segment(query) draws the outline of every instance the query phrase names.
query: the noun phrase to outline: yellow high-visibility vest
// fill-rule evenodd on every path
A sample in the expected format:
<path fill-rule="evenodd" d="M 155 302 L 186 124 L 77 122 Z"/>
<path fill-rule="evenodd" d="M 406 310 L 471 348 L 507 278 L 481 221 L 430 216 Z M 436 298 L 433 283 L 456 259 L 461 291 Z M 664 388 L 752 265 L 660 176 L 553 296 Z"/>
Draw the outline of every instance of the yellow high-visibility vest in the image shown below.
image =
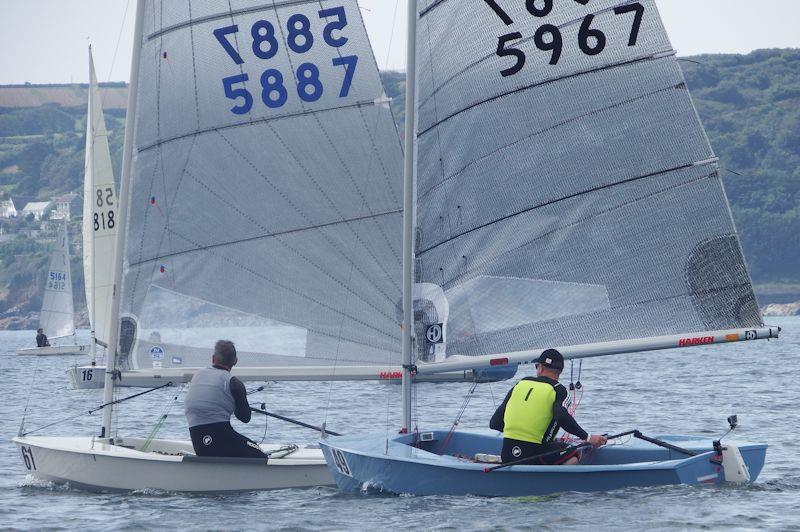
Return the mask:
<path fill-rule="evenodd" d="M 543 382 L 528 380 L 522 380 L 514 388 L 506 406 L 504 417 L 504 437 L 537 444 L 542 443 L 548 429 L 553 419 L 553 407 L 556 397 L 556 392 L 553 385 Z"/>

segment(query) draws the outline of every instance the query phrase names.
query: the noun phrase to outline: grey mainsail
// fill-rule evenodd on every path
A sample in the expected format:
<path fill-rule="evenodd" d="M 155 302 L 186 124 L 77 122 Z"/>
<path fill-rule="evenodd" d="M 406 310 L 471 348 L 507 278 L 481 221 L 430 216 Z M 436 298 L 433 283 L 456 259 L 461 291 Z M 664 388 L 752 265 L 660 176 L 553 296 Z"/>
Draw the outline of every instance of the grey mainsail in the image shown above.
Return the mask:
<path fill-rule="evenodd" d="M 441 286 L 448 301 L 447 354 L 480 355 L 520 350 L 761 325 L 761 319 L 714 157 L 654 1 L 593 0 L 589 1 L 430 0 L 419 2 L 418 58 L 419 62 L 416 281 Z"/>
<path fill-rule="evenodd" d="M 351 363 L 397 363 L 401 333 L 394 310 L 401 297 L 400 270 L 402 155 L 400 143 L 356 0 L 251 2 L 218 0 L 201 2 L 145 2 L 134 151 L 121 307 L 123 367 L 126 354 L 132 367 L 205 366 L 215 338 L 226 337 L 238 343 L 242 365 L 319 364 L 320 359 Z"/>

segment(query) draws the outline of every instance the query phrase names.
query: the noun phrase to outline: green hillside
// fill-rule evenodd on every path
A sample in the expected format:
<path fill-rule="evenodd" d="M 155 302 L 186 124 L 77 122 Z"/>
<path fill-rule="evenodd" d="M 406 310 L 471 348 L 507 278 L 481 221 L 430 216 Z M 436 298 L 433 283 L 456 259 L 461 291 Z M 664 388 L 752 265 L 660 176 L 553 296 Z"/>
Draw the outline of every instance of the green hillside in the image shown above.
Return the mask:
<path fill-rule="evenodd" d="M 721 160 L 726 188 L 753 277 L 764 300 L 800 299 L 800 50 L 760 50 L 747 55 L 704 55 L 680 60 L 712 144 Z M 0 197 L 41 201 L 66 192 L 81 192 L 84 161 L 83 152 L 86 122 L 84 105 L 74 105 L 76 90 L 73 86 L 31 86 L 29 96 L 26 87 L 0 87 Z M 33 320 L 41 299 L 49 234 L 31 234 L 39 225 L 27 220 L 0 220 L 0 227 L 8 239 L 0 244 L 0 326 L 15 326 L 19 321 L 7 321 L 25 314 Z M 116 176 L 119 172 L 125 112 L 118 105 L 106 115 Z M 383 76 L 388 95 L 393 98 L 392 107 L 402 130 L 405 81 L 403 73 L 387 72 Z M 76 307 L 83 308 L 79 224 L 76 220 L 72 226 Z M 123 99 L 118 85 L 106 88 L 118 101 Z M 45 102 L 35 107 L 25 107 L 32 102 Z"/>

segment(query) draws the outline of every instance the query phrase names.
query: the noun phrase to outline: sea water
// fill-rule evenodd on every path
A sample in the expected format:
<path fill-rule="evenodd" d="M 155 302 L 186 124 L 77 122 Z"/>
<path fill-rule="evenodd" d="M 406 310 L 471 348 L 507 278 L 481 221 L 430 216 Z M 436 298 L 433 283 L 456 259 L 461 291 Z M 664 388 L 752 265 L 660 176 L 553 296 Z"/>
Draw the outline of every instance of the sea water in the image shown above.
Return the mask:
<path fill-rule="evenodd" d="M 800 318 L 770 318 L 767 323 L 783 327 L 782 339 L 584 360 L 579 377 L 585 391 L 576 418 L 591 433 L 617 433 L 636 428 L 649 435 L 678 433 L 705 436 L 710 442 L 725 432 L 727 416 L 738 414 L 740 426 L 731 440 L 769 443 L 766 465 L 756 483 L 745 486 L 674 486 L 626 489 L 602 493 L 566 493 L 545 497 L 500 498 L 339 494 L 333 487 L 205 496 L 150 491 L 124 494 L 97 494 L 36 481 L 26 475 L 22 458 L 12 441 L 27 405 L 26 425 L 28 429 L 84 412 L 102 403 L 102 390 L 74 391 L 64 370 L 70 365 L 88 363 L 88 357 L 18 357 L 14 349 L 35 343 L 33 331 L 0 332 L 0 465 L 0 529 L 293 529 L 542 529 L 547 530 L 664 529 L 749 529 L 800 530 L 800 437 L 798 409 L 800 405 Z M 273 383 L 253 396 L 253 403 L 265 402 L 268 409 L 343 433 L 392 433 L 399 428 L 400 386 L 377 383 Z M 170 414 L 158 437 L 188 439 L 180 389 L 165 389 L 122 404 L 114 423 L 120 436 L 147 436 L 163 412 Z M 450 426 L 469 391 L 470 384 L 421 384 L 416 387 L 416 414 L 419 429 Z M 459 428 L 485 428 L 495 408 L 515 380 L 534 371 L 524 366 L 514 380 L 477 386 Z M 314 443 L 319 434 L 278 421 L 255 417 L 248 426 L 235 422 L 236 428 L 254 439 L 281 442 Z M 100 422 L 99 411 L 44 430 L 46 435 L 95 435 Z M 569 361 L 561 380 L 570 381 Z M 120 397 L 140 390 L 120 389 Z"/>

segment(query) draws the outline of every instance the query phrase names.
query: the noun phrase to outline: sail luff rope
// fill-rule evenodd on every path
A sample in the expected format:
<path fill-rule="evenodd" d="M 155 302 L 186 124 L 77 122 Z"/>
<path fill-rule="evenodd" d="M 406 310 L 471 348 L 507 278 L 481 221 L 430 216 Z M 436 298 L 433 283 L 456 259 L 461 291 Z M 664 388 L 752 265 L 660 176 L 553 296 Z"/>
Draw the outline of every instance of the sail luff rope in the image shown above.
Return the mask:
<path fill-rule="evenodd" d="M 19 432 L 19 436 L 24 436 L 24 425 L 31 398 L 33 393 L 33 387 L 36 381 L 36 376 L 41 358 L 37 356 L 36 358 L 36 362 L 30 384 L 28 387 L 28 397 L 27 397 L 20 425 Z"/>
<path fill-rule="evenodd" d="M 173 397 L 171 401 L 168 401 L 150 433 L 141 448 L 141 452 L 146 452 L 155 437 L 165 423 L 172 408 L 177 403 L 187 384 L 183 383 L 177 392 Z"/>
<path fill-rule="evenodd" d="M 130 4 L 130 0 L 127 0 L 118 36 L 107 79 L 110 83 L 116 60 L 122 36 L 124 32 L 125 24 Z"/>
<path fill-rule="evenodd" d="M 26 436 L 33 433 L 59 424 L 68 421 L 75 419 L 84 415 L 90 415 L 98 411 L 102 410 L 106 407 L 122 403 L 127 401 L 144 395 L 173 385 L 171 381 L 164 384 L 120 399 L 116 399 L 112 401 L 93 408 L 87 411 L 83 411 L 77 414 L 63 418 L 29 431 L 24 432 L 21 436 Z M 115 386 L 115 390 L 119 389 Z"/>

